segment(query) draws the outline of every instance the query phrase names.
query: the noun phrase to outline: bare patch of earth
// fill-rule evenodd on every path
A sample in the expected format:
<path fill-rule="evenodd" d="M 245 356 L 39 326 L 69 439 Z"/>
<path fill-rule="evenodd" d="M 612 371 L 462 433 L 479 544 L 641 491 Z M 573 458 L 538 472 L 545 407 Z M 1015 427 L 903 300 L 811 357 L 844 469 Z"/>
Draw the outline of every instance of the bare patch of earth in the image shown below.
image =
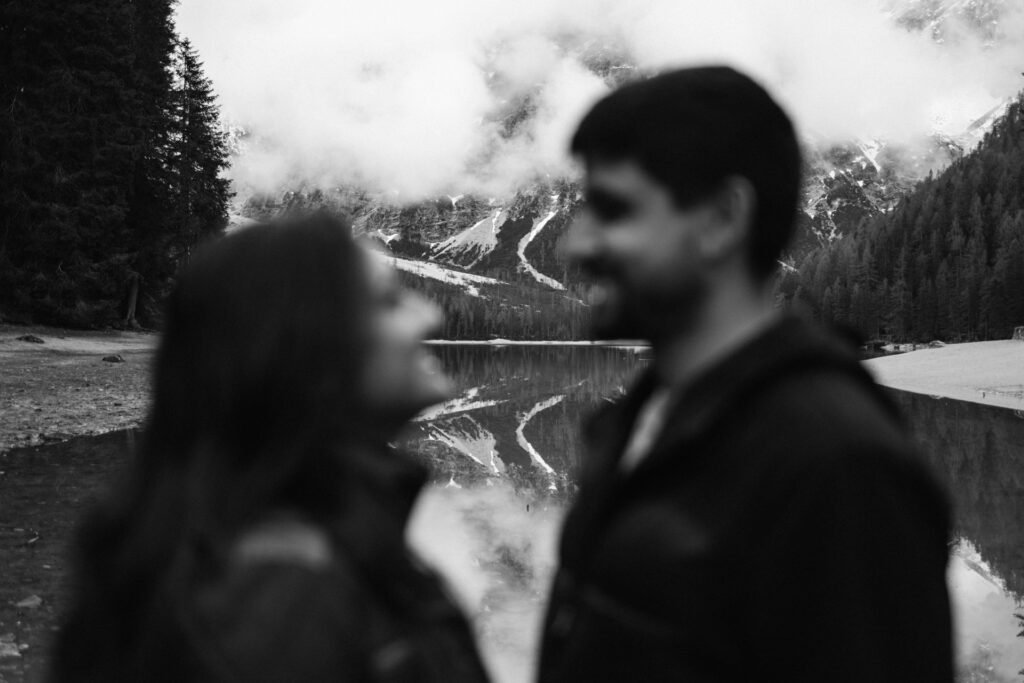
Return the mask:
<path fill-rule="evenodd" d="M 0 456 L 0 683 L 33 683 L 45 680 L 54 636 L 66 617 L 74 574 L 72 541 L 75 529 L 85 514 L 119 476 L 129 462 L 134 446 L 135 432 L 129 430 L 46 445 L 13 449 Z"/>
<path fill-rule="evenodd" d="M 70 566 L 68 542 L 80 518 L 127 459 L 131 434 L 111 434 L 97 439 L 40 449 L 30 447 L 138 426 L 148 409 L 150 382 L 150 366 L 157 339 L 156 334 L 118 331 L 88 332 L 49 328 L 0 325 L 0 566 L 0 683 L 42 681 L 51 638 L 63 619 Z"/>
<path fill-rule="evenodd" d="M 94 332 L 70 331 L 53 328 L 0 326 L 0 453 L 19 447 L 64 440 L 75 436 L 99 434 L 135 426 L 141 422 L 148 406 L 150 382 L 150 364 L 157 339 L 156 334 L 124 331 Z M 28 337 L 39 339 L 41 343 L 21 339 Z M 104 361 L 104 358 L 118 358 L 117 362 Z"/>

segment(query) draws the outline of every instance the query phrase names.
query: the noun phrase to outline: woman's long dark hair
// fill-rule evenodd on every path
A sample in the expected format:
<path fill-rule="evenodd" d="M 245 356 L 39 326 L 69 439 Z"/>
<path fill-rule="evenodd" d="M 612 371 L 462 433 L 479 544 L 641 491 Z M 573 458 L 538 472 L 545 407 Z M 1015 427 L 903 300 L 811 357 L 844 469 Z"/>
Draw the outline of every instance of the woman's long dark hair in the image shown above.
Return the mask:
<path fill-rule="evenodd" d="M 366 418 L 359 414 L 360 364 L 365 356 L 368 307 L 366 257 L 352 241 L 348 224 L 322 214 L 245 228 L 201 250 L 183 271 L 167 305 L 166 324 L 155 361 L 153 403 L 132 470 L 112 496 L 95 510 L 79 532 L 77 591 L 70 618 L 58 641 L 53 671 L 54 680 L 183 680 L 192 676 L 182 603 L 190 585 L 217 566 L 235 534 L 271 509 L 291 508 L 315 521 L 332 519 L 344 503 L 345 458 L 339 454 L 361 441 Z"/>

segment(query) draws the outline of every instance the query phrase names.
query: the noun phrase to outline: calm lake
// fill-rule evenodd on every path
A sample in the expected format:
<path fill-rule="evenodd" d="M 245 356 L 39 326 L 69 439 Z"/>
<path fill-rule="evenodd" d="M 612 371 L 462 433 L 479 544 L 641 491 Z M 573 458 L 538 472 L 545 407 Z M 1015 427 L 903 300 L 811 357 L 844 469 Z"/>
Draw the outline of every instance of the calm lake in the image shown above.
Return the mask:
<path fill-rule="evenodd" d="M 578 425 L 586 413 L 602 399 L 620 394 L 646 362 L 641 351 L 600 347 L 502 346 L 435 346 L 435 350 L 461 390 L 460 396 L 421 415 L 396 444 L 432 462 L 436 474 L 416 508 L 409 537 L 420 552 L 446 573 L 468 612 L 474 615 L 482 647 L 498 682 L 528 681 L 531 677 L 538 624 L 553 565 L 558 532 L 564 509 L 573 497 L 580 450 Z M 1024 625 L 1014 614 L 1024 611 L 1024 418 L 1013 411 L 895 392 L 932 466 L 947 483 L 955 502 L 957 529 L 948 573 L 957 627 L 956 641 L 962 681 L 1022 681 L 1024 639 L 1016 637 Z M 0 459 L 0 681 L 38 680 L 44 666 L 46 644 L 62 613 L 67 571 L 66 542 L 78 517 L 127 460 L 135 436 L 125 432 L 12 452 Z M 29 596 L 40 596 L 41 605 L 26 610 L 13 605 Z M 21 644 L 28 644 L 21 657 L 1 656 Z"/>

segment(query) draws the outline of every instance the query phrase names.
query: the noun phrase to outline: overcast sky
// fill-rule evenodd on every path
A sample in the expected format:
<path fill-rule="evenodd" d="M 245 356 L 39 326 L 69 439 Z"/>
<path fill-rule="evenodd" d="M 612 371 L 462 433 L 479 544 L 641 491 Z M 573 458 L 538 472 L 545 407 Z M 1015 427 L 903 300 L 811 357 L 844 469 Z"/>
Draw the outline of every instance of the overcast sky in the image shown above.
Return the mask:
<path fill-rule="evenodd" d="M 953 25 L 944 44 L 898 27 L 892 17 L 892 0 L 492 0 L 364 0 L 360 2 L 321 0 L 181 0 L 177 13 L 178 32 L 194 42 L 217 91 L 225 120 L 251 130 L 255 140 L 231 171 L 240 189 L 272 190 L 302 180 L 325 187 L 354 181 L 405 200 L 428 194 L 474 191 L 501 195 L 539 175 L 561 175 L 572 168 L 564 150 L 576 120 L 607 86 L 580 64 L 581 53 L 607 52 L 626 55 L 642 69 L 718 62 L 740 67 L 763 82 L 792 113 L 803 136 L 817 140 L 882 139 L 909 144 L 937 128 L 953 134 L 1024 86 L 1024 3 L 1008 1 L 999 25 L 1005 37 L 993 47 Z M 531 91 L 537 114 L 509 140 L 497 134 L 501 113 Z"/>

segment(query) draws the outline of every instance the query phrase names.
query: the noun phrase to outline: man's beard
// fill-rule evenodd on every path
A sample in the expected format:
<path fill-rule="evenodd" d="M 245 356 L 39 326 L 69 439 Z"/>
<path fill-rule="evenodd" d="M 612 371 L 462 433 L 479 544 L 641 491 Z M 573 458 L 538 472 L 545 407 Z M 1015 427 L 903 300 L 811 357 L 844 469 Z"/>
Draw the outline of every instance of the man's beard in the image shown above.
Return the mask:
<path fill-rule="evenodd" d="M 591 317 L 590 324 L 592 336 L 597 339 L 647 339 L 648 335 L 644 321 L 631 314 L 631 308 L 625 304 L 625 298 L 620 289 L 601 288 L 601 300 L 591 302 Z"/>
<path fill-rule="evenodd" d="M 695 313 L 704 299 L 704 287 L 692 280 L 682 290 L 664 294 L 631 292 L 619 284 L 597 285 L 590 290 L 591 317 L 590 326 L 594 339 L 638 339 L 654 341 L 687 328 L 695 317 Z"/>

